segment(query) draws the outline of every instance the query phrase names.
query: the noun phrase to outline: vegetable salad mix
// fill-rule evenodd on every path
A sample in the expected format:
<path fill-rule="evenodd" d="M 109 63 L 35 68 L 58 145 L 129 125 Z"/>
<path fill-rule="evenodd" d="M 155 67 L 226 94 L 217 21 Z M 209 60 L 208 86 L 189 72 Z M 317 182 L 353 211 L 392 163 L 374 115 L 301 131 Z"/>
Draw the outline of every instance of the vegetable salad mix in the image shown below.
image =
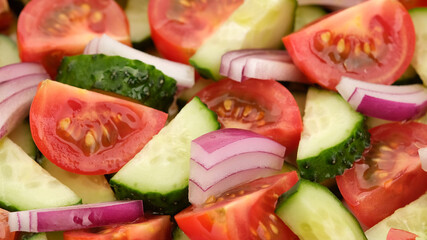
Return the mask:
<path fill-rule="evenodd" d="M 72 239 L 293 239 L 310 240 L 319 239 L 392 240 L 426 239 L 427 211 L 427 87 L 427 2 L 419 0 L 220 0 L 216 1 L 196 0 L 0 0 L 0 239 Z"/>

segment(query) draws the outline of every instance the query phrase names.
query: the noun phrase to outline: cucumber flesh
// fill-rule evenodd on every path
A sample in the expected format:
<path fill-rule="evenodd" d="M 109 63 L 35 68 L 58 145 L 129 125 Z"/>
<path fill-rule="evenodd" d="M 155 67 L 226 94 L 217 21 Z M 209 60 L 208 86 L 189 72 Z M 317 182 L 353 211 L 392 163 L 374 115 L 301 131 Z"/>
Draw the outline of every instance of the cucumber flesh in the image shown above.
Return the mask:
<path fill-rule="evenodd" d="M 252 48 L 278 48 L 283 45 L 281 41 L 282 37 L 292 32 L 293 26 L 295 9 L 297 4 L 295 0 L 245 0 L 234 12 L 212 35 L 207 38 L 196 52 L 190 59 L 190 64 L 194 66 L 200 74 L 206 78 L 217 80 L 222 78 L 219 73 L 220 64 L 222 55 L 228 51 L 239 49 Z"/>
<path fill-rule="evenodd" d="M 46 233 L 30 233 L 24 232 L 19 236 L 17 240 L 48 240 Z"/>
<path fill-rule="evenodd" d="M 35 161 L 39 154 L 39 152 L 33 140 L 31 133 L 28 119 L 25 119 L 22 123 L 17 126 L 16 126 L 14 130 L 8 134 L 9 139 L 16 143 L 19 146 L 33 159 L 34 159 Z"/>
<path fill-rule="evenodd" d="M 308 89 L 305 111 L 303 119 L 304 129 L 302 133 L 297 153 L 297 164 L 300 171 L 301 177 L 318 182 L 334 177 L 343 173 L 345 169 L 350 168 L 355 160 L 360 158 L 365 148 L 369 146 L 370 138 L 364 122 L 364 116 L 353 109 L 338 93 L 313 87 Z"/>
<path fill-rule="evenodd" d="M 427 8 L 414 8 L 409 11 L 415 28 L 416 36 L 415 52 L 411 63 L 420 77 L 424 84 L 427 85 Z"/>
<path fill-rule="evenodd" d="M 128 0 L 126 5 L 125 12 L 129 21 L 130 35 L 131 40 L 134 45 L 138 45 L 147 40 L 150 36 L 150 29 L 148 17 L 148 0 Z"/>
<path fill-rule="evenodd" d="M 333 239 L 340 240 L 344 239 L 349 240 L 358 240 L 367 239 L 358 221 L 329 189 L 322 185 L 301 178 L 300 181 L 287 192 L 280 197 L 276 209 L 276 213 L 301 240 L 318 240 Z"/>
<path fill-rule="evenodd" d="M 295 15 L 294 32 L 299 30 L 308 24 L 326 15 L 327 14 L 326 10 L 319 6 L 311 5 L 302 5 L 304 6 L 299 6 L 296 8 Z"/>
<path fill-rule="evenodd" d="M 109 181 L 113 187 L 118 198 L 123 199 L 130 198 L 143 200 L 145 209 L 167 214 L 174 214 L 188 205 L 188 189 L 190 158 L 190 148 L 192 140 L 206 133 L 219 129 L 220 125 L 214 112 L 208 109 L 206 105 L 201 102 L 199 98 L 195 97 L 186 105 L 168 125 L 164 128 L 130 161 Z"/>
<path fill-rule="evenodd" d="M 0 67 L 11 64 L 20 62 L 19 52 L 17 46 L 16 41 L 15 43 L 12 39 L 5 35 L 0 34 Z"/>
<path fill-rule="evenodd" d="M 0 141 L 0 207 L 10 211 L 25 210 L 73 205 L 81 203 L 81 198 L 77 196 L 74 192 L 54 178 L 24 152 L 21 148 L 6 137 Z"/>
<path fill-rule="evenodd" d="M 85 204 L 103 202 L 107 202 L 116 200 L 113 192 L 109 184 L 104 175 L 83 175 L 72 173 L 62 169 L 54 164 L 44 157 L 39 161 L 41 166 L 54 177 L 58 179 L 62 183 L 68 187 L 73 191 L 80 197 L 82 198 L 82 203 Z"/>

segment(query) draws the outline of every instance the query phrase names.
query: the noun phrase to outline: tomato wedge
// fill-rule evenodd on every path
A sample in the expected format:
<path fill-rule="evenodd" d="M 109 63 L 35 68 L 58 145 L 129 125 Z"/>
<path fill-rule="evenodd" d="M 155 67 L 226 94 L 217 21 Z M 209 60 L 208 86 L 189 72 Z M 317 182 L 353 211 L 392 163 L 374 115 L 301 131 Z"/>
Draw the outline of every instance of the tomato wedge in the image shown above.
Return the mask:
<path fill-rule="evenodd" d="M 397 80 L 405 71 L 409 65 L 414 54 L 415 38 L 415 30 L 410 15 L 403 5 L 397 1 L 383 0 L 375 0 L 362 3 L 336 13 L 283 38 L 284 43 L 295 64 L 311 81 L 333 91 L 343 75 L 356 79 L 375 83 L 390 84 Z"/>
<path fill-rule="evenodd" d="M 399 0 L 408 10 L 413 8 L 422 7 L 427 7 L 427 1 L 423 0 Z"/>
<path fill-rule="evenodd" d="M 237 128 L 248 129 L 270 138 L 285 146 L 287 155 L 297 149 L 302 129 L 302 121 L 299 109 L 295 99 L 289 91 L 282 85 L 276 81 L 272 80 L 266 80 L 250 79 L 240 83 L 229 79 L 224 79 L 207 86 L 196 94 L 209 108 L 218 114 L 218 118 L 223 128 Z"/>
<path fill-rule="evenodd" d="M 345 171 L 343 175 L 337 176 L 336 180 L 341 193 L 346 202 L 357 218 L 364 224 L 369 227 L 374 225 L 386 217 L 390 215 L 397 209 L 402 207 L 418 198 L 427 191 L 427 173 L 421 168 L 421 164 L 417 149 L 427 146 L 427 125 L 415 122 L 399 123 L 395 122 L 378 126 L 369 130 L 371 137 L 371 147 L 366 151 L 358 162 L 355 162 L 353 167 Z"/>
<path fill-rule="evenodd" d="M 80 54 L 83 52 L 84 48 L 89 41 L 95 37 L 106 34 L 113 38 L 126 44 L 130 45 L 130 38 L 128 22 L 125 14 L 119 5 L 113 0 L 63 0 L 59 1 L 45 0 L 31 0 L 24 8 L 19 17 L 17 28 L 17 37 L 20 56 L 23 62 L 39 62 L 44 66 L 52 77 L 56 77 L 56 72 L 63 57 Z"/>
<path fill-rule="evenodd" d="M 73 173 L 98 175 L 116 172 L 137 153 L 141 150 L 146 143 L 163 127 L 167 119 L 167 114 L 161 111 L 150 108 L 140 104 L 74 87 L 50 80 L 41 81 L 30 110 L 30 125 L 33 138 L 37 146 L 45 157 L 60 167 Z"/>
<path fill-rule="evenodd" d="M 239 186 L 223 194 L 217 198 L 208 199 L 204 205 L 198 206 L 191 206 L 176 215 L 175 218 L 180 229 L 191 239 L 210 240 L 218 239 L 225 240 L 243 239 L 247 240 L 252 239 L 298 239 L 284 223 L 274 213 L 276 203 L 279 196 L 288 190 L 298 181 L 298 174 L 294 171 L 265 178 L 261 178 Z"/>
<path fill-rule="evenodd" d="M 133 223 L 116 226 L 109 226 L 91 229 L 78 230 L 74 231 L 68 231 L 64 232 L 64 240 L 164 240 L 171 239 L 171 234 L 172 224 L 170 220 L 170 216 L 166 215 L 160 215 L 156 216 L 152 216 L 147 218 L 142 218 Z"/>
<path fill-rule="evenodd" d="M 151 33 L 151 37 L 157 49 L 161 55 L 167 59 L 187 64 L 189 64 L 189 59 L 201 45 L 203 41 L 217 29 L 231 14 L 235 9 L 243 3 L 243 0 L 217 0 L 213 1 L 199 0 L 156 0 L 154 1 L 149 1 L 148 11 Z"/>
<path fill-rule="evenodd" d="M 11 240 L 15 238 L 15 232 L 10 232 L 9 226 L 8 223 L 8 218 L 9 212 L 5 210 L 0 208 L 0 239 L 5 240 Z"/>
<path fill-rule="evenodd" d="M 5 30 L 12 24 L 13 19 L 13 15 L 9 7 L 8 1 L 6 0 L 0 0 L 0 32 L 4 32 L 2 31 Z"/>
<path fill-rule="evenodd" d="M 418 236 L 417 235 L 410 232 L 408 232 L 404 230 L 399 229 L 391 228 L 388 233 L 387 236 L 387 240 L 416 240 L 416 239 Z"/>

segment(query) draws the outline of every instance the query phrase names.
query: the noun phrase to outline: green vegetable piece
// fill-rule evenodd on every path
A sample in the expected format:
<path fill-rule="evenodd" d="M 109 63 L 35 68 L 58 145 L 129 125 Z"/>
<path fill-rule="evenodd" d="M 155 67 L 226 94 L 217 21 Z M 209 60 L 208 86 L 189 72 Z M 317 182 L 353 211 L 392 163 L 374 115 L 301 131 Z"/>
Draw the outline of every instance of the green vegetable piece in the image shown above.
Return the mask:
<path fill-rule="evenodd" d="M 294 32 L 299 30 L 308 24 L 326 15 L 327 14 L 326 10 L 319 6 L 311 5 L 305 5 L 301 6 L 297 6 L 295 13 Z"/>
<path fill-rule="evenodd" d="M 118 56 L 108 56 L 101 54 L 95 55 L 78 55 L 64 58 L 58 71 L 57 81 L 74 86 L 86 89 L 98 89 L 104 91 L 110 92 L 134 99 L 145 105 L 162 111 L 167 112 L 170 105 L 172 104 L 177 87 L 174 79 L 167 76 L 153 66 L 144 63 L 138 60 L 132 60 Z"/>
<path fill-rule="evenodd" d="M 415 69 L 418 74 L 425 85 L 427 85 L 427 7 L 422 8 L 415 8 L 410 10 L 410 14 L 415 27 L 416 39 L 415 50 L 414 55 L 412 59 L 412 65 Z"/>
<path fill-rule="evenodd" d="M 297 155 L 297 164 L 300 171 L 301 177 L 318 182 L 340 175 L 348 168 L 352 166 L 353 162 L 361 157 L 363 152 L 370 142 L 370 135 L 366 128 L 363 115 L 355 111 L 338 93 L 312 87 L 308 90 L 305 110 L 305 114 L 303 118 L 304 129 L 302 133 Z"/>

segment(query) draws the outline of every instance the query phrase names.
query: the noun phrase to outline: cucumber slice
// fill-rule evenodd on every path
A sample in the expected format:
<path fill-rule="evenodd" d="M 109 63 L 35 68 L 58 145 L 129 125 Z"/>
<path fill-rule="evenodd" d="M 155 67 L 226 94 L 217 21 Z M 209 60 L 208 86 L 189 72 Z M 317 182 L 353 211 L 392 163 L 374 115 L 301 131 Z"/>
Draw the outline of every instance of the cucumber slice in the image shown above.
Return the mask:
<path fill-rule="evenodd" d="M 28 233 L 24 232 L 19 236 L 17 240 L 48 240 L 46 233 Z"/>
<path fill-rule="evenodd" d="M 190 240 L 190 238 L 178 227 L 177 226 L 174 230 L 172 236 L 174 237 L 171 239 L 176 240 Z"/>
<path fill-rule="evenodd" d="M 398 209 L 391 215 L 381 221 L 366 231 L 366 235 L 369 240 L 386 240 L 390 228 L 394 228 L 404 230 L 418 235 L 418 239 L 427 239 L 427 233 L 426 229 L 427 223 L 427 193 L 416 200 L 402 208 Z"/>
<path fill-rule="evenodd" d="M 25 119 L 22 123 L 17 126 L 16 127 L 13 131 L 8 134 L 9 139 L 16 143 L 19 146 L 32 158 L 33 158 L 35 161 L 39 154 L 39 152 L 33 140 L 31 133 L 28 119 Z"/>
<path fill-rule="evenodd" d="M 54 207 L 73 205 L 81 203 L 81 199 L 67 187 L 50 175 L 25 153 L 21 148 L 6 137 L 0 141 L 0 207 L 10 211 L 25 210 Z"/>
<path fill-rule="evenodd" d="M 40 161 L 40 165 L 55 178 L 75 192 L 78 196 L 82 198 L 82 203 L 84 204 L 113 201 L 116 200 L 113 192 L 109 184 L 104 175 L 83 175 L 72 173 L 62 169 L 54 164 L 44 157 Z"/>
<path fill-rule="evenodd" d="M 129 22 L 130 34 L 131 41 L 133 45 L 140 45 L 150 37 L 150 29 L 148 17 L 148 6 L 149 0 L 128 0 L 126 5 L 125 12 L 127 16 Z"/>
<path fill-rule="evenodd" d="M 312 87 L 308 89 L 305 111 L 303 119 L 304 129 L 302 133 L 297 153 L 297 164 L 300 171 L 301 177 L 318 182 L 334 177 L 343 173 L 345 169 L 351 167 L 354 161 L 360 158 L 365 148 L 369 146 L 370 136 L 364 124 L 364 116 L 353 109 L 338 93 Z"/>
<path fill-rule="evenodd" d="M 405 72 L 404 72 L 400 78 L 393 83 L 393 85 L 401 85 L 418 84 L 422 84 L 422 82 L 419 76 L 416 71 L 412 65 L 409 65 Z"/>
<path fill-rule="evenodd" d="M 19 52 L 16 43 L 12 39 L 5 35 L 1 34 L 0 35 L 0 67 L 11 64 L 20 62 Z"/>
<path fill-rule="evenodd" d="M 418 74 L 425 85 L 427 85 L 427 8 L 414 8 L 409 11 L 410 14 L 415 27 L 416 37 L 415 52 L 412 61 L 412 65 L 415 69 Z"/>
<path fill-rule="evenodd" d="M 150 209 L 154 211 L 166 214 L 173 214 L 184 208 L 188 205 L 188 189 L 191 141 L 196 138 L 206 133 L 219 129 L 220 125 L 214 112 L 207 108 L 205 104 L 201 102 L 199 98 L 195 97 L 186 105 L 168 125 L 164 128 L 130 161 L 109 181 L 113 187 L 118 198 L 123 199 L 127 198 L 144 200 L 144 209 Z"/>
<path fill-rule="evenodd" d="M 308 24 L 326 15 L 327 14 L 326 10 L 319 6 L 311 5 L 302 5 L 304 6 L 299 6 L 296 8 L 295 15 L 295 21 L 293 30 L 294 32 L 299 30 Z"/>
<path fill-rule="evenodd" d="M 311 182 L 301 178 L 300 181 L 296 184 L 287 192 L 280 197 L 276 209 L 276 213 L 301 240 L 322 240 L 326 239 L 349 240 L 358 240 L 367 239 L 358 221 L 329 189 L 320 184 Z"/>
<path fill-rule="evenodd" d="M 232 50 L 248 48 L 279 48 L 282 44 L 281 38 L 291 32 L 293 28 L 294 14 L 297 3 L 296 0 L 246 0 L 235 11 L 218 29 L 218 30 L 208 37 L 196 52 L 190 59 L 190 64 L 194 66 L 200 74 L 206 78 L 217 80 L 221 78 L 219 71 L 222 55 L 228 51 Z"/>

